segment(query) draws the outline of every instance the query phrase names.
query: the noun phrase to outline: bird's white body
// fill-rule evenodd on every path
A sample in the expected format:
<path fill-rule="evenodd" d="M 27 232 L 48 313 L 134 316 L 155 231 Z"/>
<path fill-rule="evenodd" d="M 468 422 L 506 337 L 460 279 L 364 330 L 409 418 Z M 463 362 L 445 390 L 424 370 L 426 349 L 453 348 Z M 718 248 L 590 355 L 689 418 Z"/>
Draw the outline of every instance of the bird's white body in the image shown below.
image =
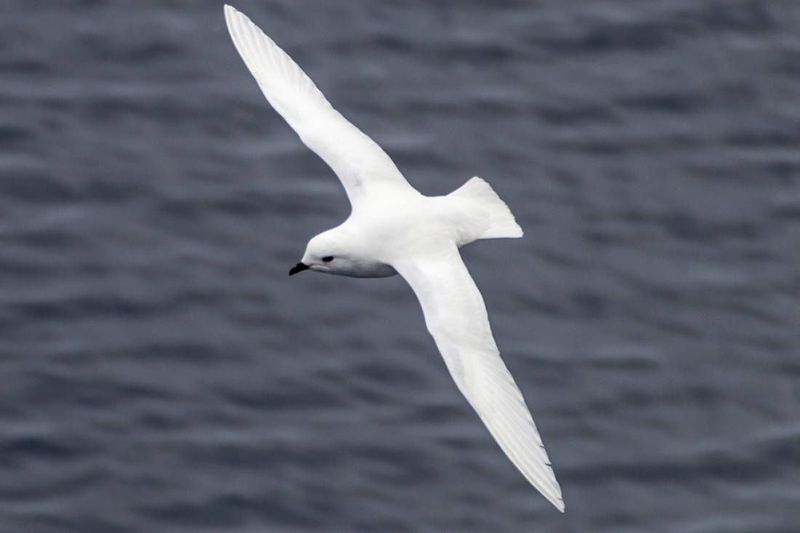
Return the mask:
<path fill-rule="evenodd" d="M 495 344 L 482 297 L 459 255 L 458 248 L 479 239 L 522 237 L 522 231 L 507 206 L 483 179 L 475 177 L 447 196 L 426 197 L 413 188 L 382 149 L 334 109 L 304 72 L 268 37 L 243 14 L 226 5 L 226 21 L 236 47 L 269 102 L 299 135 L 302 141 L 335 171 L 346 191 L 352 207 L 351 215 L 340 225 L 311 238 L 301 261 L 289 274 L 309 270 L 354 277 L 382 277 L 400 274 L 411 286 L 420 302 L 427 326 L 458 387 L 511 461 L 550 502 L 563 512 L 565 503 L 533 419 Z"/>
<path fill-rule="evenodd" d="M 488 231 L 505 232 L 502 236 L 513 237 L 522 236 L 522 232 L 508 209 L 493 192 L 486 182 L 477 177 L 472 179 L 463 187 L 447 196 L 427 197 L 412 189 L 385 195 L 377 194 L 375 200 L 353 211 L 346 221 L 311 240 L 302 261 L 312 269 L 322 272 L 353 277 L 386 277 L 398 273 L 391 265 L 409 258 L 419 258 L 425 255 L 436 254 L 446 247 L 453 246 L 460 247 L 482 238 L 493 238 L 486 236 Z M 492 213 L 496 212 L 505 227 L 492 226 Z M 336 258 L 327 264 L 320 259 L 330 254 Z"/>

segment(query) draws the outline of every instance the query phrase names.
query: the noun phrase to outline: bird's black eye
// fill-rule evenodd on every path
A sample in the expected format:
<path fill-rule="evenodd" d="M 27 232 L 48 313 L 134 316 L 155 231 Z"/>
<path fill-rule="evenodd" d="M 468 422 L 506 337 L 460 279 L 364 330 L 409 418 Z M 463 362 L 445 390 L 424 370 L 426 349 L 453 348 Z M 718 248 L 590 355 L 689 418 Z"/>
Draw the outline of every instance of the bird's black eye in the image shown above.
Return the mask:
<path fill-rule="evenodd" d="M 334 258 L 333 256 L 324 256 L 326 257 L 322 257 L 322 261 L 328 263 L 326 262 L 331 262 Z"/>

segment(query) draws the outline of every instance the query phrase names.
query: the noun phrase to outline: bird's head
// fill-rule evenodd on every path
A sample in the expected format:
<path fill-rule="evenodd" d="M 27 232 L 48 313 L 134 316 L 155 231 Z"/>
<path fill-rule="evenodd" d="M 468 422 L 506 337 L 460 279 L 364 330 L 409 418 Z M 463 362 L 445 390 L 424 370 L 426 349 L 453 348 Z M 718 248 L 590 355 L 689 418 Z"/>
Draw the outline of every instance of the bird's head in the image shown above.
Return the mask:
<path fill-rule="evenodd" d="M 290 276 L 306 270 L 311 270 L 326 273 L 352 277 L 385 277 L 395 275 L 396 271 L 389 265 L 379 260 L 361 233 L 344 224 L 320 234 L 311 239 L 308 244 L 303 259 L 288 271 Z"/>
<path fill-rule="evenodd" d="M 319 234 L 312 238 L 308 243 L 302 260 L 289 270 L 290 276 L 306 270 L 312 270 L 320 272 L 335 274 L 346 274 L 352 267 L 354 253 L 348 249 L 346 237 L 340 228 L 335 228 Z"/>

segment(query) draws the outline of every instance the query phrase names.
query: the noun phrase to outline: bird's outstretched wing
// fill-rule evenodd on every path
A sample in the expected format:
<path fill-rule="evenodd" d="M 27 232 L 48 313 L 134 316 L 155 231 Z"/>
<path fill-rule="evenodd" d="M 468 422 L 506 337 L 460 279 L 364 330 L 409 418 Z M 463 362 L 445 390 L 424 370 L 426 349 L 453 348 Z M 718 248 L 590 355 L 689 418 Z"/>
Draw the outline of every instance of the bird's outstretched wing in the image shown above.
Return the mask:
<path fill-rule="evenodd" d="M 521 393 L 501 358 L 493 337 L 483 299 L 454 245 L 425 259 L 395 261 L 392 265 L 410 285 L 420 302 L 427 327 L 459 389 L 476 411 L 504 452 L 525 477 L 554 505 L 563 512 L 564 504 L 561 493 L 542 441 Z"/>
<path fill-rule="evenodd" d="M 383 193 L 400 188 L 412 189 L 387 154 L 371 139 L 352 124 L 333 108 L 317 87 L 292 59 L 254 24 L 249 18 L 227 4 L 224 9 L 227 26 L 236 48 L 268 101 L 296 132 L 307 147 L 320 156 L 333 170 L 341 180 L 353 208 L 366 196 L 378 192 Z"/>

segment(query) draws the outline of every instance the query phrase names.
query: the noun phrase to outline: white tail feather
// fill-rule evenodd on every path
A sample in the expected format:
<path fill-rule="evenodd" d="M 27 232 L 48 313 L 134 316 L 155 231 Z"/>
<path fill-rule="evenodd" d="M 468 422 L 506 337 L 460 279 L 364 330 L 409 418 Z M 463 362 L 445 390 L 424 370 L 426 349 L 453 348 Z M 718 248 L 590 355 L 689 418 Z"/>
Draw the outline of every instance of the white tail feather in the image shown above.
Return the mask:
<path fill-rule="evenodd" d="M 518 238 L 523 236 L 523 231 L 516 221 L 509 208 L 486 181 L 479 177 L 473 177 L 446 197 L 458 200 L 462 211 L 466 216 L 464 227 L 463 244 L 479 239 L 506 238 Z"/>

